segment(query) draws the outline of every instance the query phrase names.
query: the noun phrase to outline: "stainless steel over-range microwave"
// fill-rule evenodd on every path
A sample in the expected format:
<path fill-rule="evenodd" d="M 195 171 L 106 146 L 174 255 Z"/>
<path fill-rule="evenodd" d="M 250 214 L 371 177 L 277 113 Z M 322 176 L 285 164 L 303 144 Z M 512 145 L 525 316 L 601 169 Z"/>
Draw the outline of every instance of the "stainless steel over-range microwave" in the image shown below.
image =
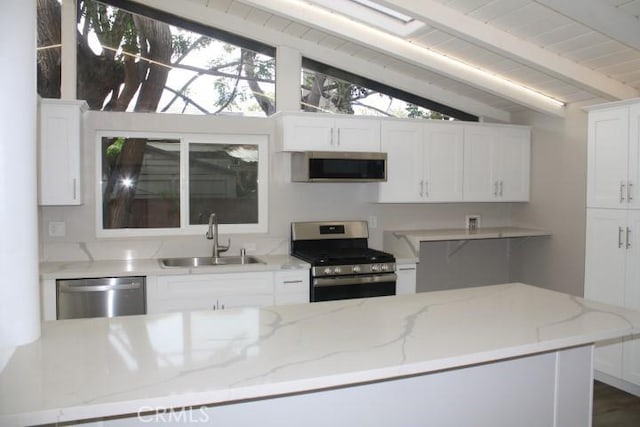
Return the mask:
<path fill-rule="evenodd" d="M 292 181 L 299 182 L 382 182 L 387 180 L 387 153 L 373 152 L 343 152 L 311 151 L 309 152 L 294 152 L 291 159 L 292 175 Z"/>

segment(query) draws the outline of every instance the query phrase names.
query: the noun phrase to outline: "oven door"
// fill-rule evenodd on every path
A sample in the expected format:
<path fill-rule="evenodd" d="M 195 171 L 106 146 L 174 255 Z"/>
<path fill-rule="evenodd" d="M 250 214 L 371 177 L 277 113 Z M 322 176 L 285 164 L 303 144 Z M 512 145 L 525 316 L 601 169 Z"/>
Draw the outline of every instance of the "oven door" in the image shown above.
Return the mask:
<path fill-rule="evenodd" d="M 361 275 L 330 277 L 312 278 L 310 302 L 370 297 L 396 295 L 396 279 L 397 277 L 395 273 L 386 273 L 384 274 Z"/>

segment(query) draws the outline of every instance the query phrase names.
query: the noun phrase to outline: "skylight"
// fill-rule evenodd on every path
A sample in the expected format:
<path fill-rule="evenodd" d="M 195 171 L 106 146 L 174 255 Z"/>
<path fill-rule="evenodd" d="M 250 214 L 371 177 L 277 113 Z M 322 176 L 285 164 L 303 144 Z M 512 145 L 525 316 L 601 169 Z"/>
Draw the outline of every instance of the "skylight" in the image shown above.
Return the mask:
<path fill-rule="evenodd" d="M 416 20 L 412 17 L 401 12 L 382 5 L 372 0 L 308 0 L 306 2 L 319 6 L 357 21 L 365 23 L 401 37 L 406 37 L 425 26 L 424 23 Z"/>
<path fill-rule="evenodd" d="M 381 5 L 375 2 L 368 0 L 346 0 L 353 3 L 357 3 L 364 6 L 384 14 L 401 21 L 406 24 L 414 20 L 409 16 L 387 7 Z"/>

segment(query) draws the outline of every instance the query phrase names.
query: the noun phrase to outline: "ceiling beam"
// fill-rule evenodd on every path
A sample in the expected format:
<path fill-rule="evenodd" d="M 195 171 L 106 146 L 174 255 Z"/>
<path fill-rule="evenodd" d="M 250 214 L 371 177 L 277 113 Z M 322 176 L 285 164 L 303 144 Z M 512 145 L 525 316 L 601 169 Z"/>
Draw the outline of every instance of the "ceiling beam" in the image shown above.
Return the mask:
<path fill-rule="evenodd" d="M 531 109 L 544 113 L 564 117 L 564 106 L 554 102 L 547 97 L 532 89 L 528 89 L 484 70 L 470 66 L 460 61 L 423 47 L 418 46 L 408 41 L 367 25 L 355 21 L 344 16 L 300 0 L 239 0 L 243 3 L 298 22 L 352 42 L 407 63 L 418 66 L 492 94 L 509 100 Z M 422 1 L 410 1 L 418 8 L 422 9 L 421 5 Z"/>
<path fill-rule="evenodd" d="M 413 17 L 443 31 L 534 69 L 606 99 L 625 99 L 639 96 L 640 92 L 634 88 L 572 61 L 490 25 L 461 13 L 436 1 L 430 0 L 382 0 L 380 3 Z M 605 3 L 600 0 L 536 0 L 540 3 L 565 3 L 575 9 L 589 10 L 590 6 L 583 3 Z M 637 39 L 640 43 L 640 25 L 637 29 Z"/>
<path fill-rule="evenodd" d="M 611 4 L 601 0 L 535 0 L 536 2 L 545 6 L 557 12 L 594 30 L 612 38 L 636 50 L 640 50 L 640 20 L 636 17 L 621 11 Z"/>
<path fill-rule="evenodd" d="M 231 32 L 274 46 L 285 46 L 296 49 L 309 58 L 346 70 L 414 94 L 490 120 L 509 123 L 511 119 L 510 112 L 489 105 L 474 99 L 434 85 L 419 79 L 410 77 L 398 72 L 391 71 L 383 67 L 338 51 L 321 46 L 316 43 L 298 38 L 245 20 L 239 17 L 227 14 L 205 6 L 201 2 L 191 1 L 177 2 L 173 0 L 133 0 L 134 2 L 146 5 L 197 22 L 223 30 Z"/>

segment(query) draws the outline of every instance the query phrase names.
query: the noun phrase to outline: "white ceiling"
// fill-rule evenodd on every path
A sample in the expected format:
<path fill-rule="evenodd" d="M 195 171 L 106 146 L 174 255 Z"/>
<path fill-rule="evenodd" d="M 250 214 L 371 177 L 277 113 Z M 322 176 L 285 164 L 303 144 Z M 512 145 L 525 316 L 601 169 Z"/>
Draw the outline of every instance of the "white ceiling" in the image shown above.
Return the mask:
<path fill-rule="evenodd" d="M 413 17 L 416 21 L 405 28 L 392 26 L 381 17 L 379 21 L 363 20 L 368 15 L 360 14 L 358 20 L 345 14 L 349 10 L 334 6 L 337 11 L 326 8 L 333 0 L 189 0 L 190 7 L 166 0 L 141 0 L 150 5 L 259 40 L 272 45 L 285 45 L 300 49 L 305 56 L 415 93 L 470 113 L 497 120 L 509 121 L 511 113 L 529 109 L 562 116 L 565 108 L 539 97 L 540 93 L 565 103 L 628 99 L 640 96 L 640 0 L 376 0 L 376 2 Z M 532 91 L 521 90 L 515 86 L 524 86 Z"/>

